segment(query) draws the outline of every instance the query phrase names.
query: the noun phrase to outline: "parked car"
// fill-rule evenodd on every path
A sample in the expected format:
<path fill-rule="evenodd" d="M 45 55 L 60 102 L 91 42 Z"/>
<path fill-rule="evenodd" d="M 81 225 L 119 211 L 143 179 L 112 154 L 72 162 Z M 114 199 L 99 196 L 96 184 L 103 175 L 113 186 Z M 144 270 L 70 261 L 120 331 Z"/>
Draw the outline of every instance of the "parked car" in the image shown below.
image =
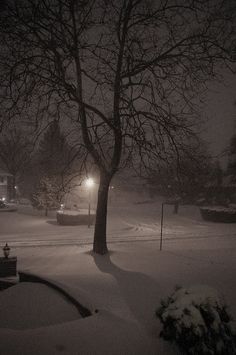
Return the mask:
<path fill-rule="evenodd" d="M 3 202 L 5 201 L 0 200 L 0 208 L 5 208 L 6 206 L 7 205 Z"/>
<path fill-rule="evenodd" d="M 9 204 L 9 205 L 3 201 L 1 199 L 0 201 L 0 212 L 13 212 L 17 211 L 17 208 L 15 204 Z"/>

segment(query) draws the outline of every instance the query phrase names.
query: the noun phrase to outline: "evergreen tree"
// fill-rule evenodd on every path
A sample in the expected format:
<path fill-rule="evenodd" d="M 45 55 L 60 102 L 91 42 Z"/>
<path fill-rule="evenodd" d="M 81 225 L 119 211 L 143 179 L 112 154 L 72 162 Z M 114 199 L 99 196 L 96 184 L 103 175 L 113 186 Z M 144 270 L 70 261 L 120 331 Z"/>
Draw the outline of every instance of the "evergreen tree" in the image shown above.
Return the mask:
<path fill-rule="evenodd" d="M 31 163 L 31 154 L 33 150 L 33 145 L 29 138 L 26 135 L 24 131 L 14 127 L 6 128 L 1 134 L 0 141 L 0 166 L 12 175 L 12 185 L 13 185 L 12 197 L 15 198 L 16 190 L 14 187 L 16 185 L 20 185 L 24 183 L 24 176 Z"/>
<path fill-rule="evenodd" d="M 32 202 L 35 207 L 40 208 L 44 208 L 47 215 L 47 209 L 57 208 L 62 200 L 66 192 L 68 192 L 72 184 L 74 173 L 73 169 L 74 161 L 76 156 L 74 152 L 67 142 L 65 136 L 61 130 L 58 120 L 54 120 L 50 124 L 41 141 L 39 144 L 39 148 L 35 160 L 35 168 L 38 172 L 32 197 Z"/>
<path fill-rule="evenodd" d="M 58 120 L 54 120 L 49 126 L 42 139 L 39 145 L 39 148 L 36 160 L 36 163 L 39 167 L 41 176 L 45 176 L 49 177 L 55 175 L 61 175 L 65 174 L 66 170 L 70 170 L 70 163 L 73 159 L 70 148 L 63 133 L 61 131 Z"/>

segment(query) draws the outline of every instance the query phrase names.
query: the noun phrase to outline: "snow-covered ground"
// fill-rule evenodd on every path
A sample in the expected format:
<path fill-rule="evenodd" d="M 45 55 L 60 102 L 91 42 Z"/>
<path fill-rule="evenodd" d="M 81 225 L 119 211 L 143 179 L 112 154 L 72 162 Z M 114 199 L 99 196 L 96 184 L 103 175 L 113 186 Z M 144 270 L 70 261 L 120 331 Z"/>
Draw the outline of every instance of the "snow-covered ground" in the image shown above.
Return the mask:
<path fill-rule="evenodd" d="M 102 257 L 91 254 L 93 227 L 81 226 L 58 226 L 53 215 L 49 218 L 20 213 L 8 213 L 0 214 L 0 244 L 8 243 L 12 249 L 10 254 L 18 256 L 18 269 L 28 271 L 50 279 L 64 287 L 83 304 L 89 306 L 91 310 L 99 309 L 91 317 L 75 319 L 68 309 L 68 318 L 64 318 L 67 305 L 58 307 L 58 311 L 62 318 L 54 319 L 52 311 L 50 324 L 38 325 L 37 322 L 28 329 L 13 328 L 14 318 L 20 316 L 12 305 L 12 298 L 6 294 L 14 291 L 14 287 L 2 293 L 0 300 L 0 327 L 9 312 L 8 328 L 2 326 L 0 332 L 0 354 L 43 354 L 48 355 L 59 354 L 121 354 L 133 355 L 154 354 L 178 354 L 176 349 L 158 337 L 161 327 L 160 323 L 155 317 L 155 311 L 161 300 L 171 294 L 176 284 L 186 287 L 198 284 L 208 285 L 223 294 L 232 314 L 236 319 L 236 287 L 235 283 L 236 261 L 236 224 L 223 224 L 206 222 L 201 219 L 198 208 L 190 206 L 180 206 L 178 215 L 173 215 L 173 206 L 164 206 L 163 250 L 159 251 L 160 239 L 160 217 L 161 207 L 160 203 L 126 203 L 117 205 L 113 203 L 109 208 L 108 231 L 108 239 L 110 254 Z M 35 308 L 42 299 L 46 309 L 51 307 L 52 300 L 42 297 L 35 298 Z M 22 286 L 22 290 L 15 289 L 15 294 L 19 293 L 29 297 L 29 289 Z M 29 324 L 30 312 L 19 313 L 24 322 Z M 1 312 L 2 303 L 8 311 Z M 41 289 L 33 292 L 40 295 Z"/>
<path fill-rule="evenodd" d="M 93 226 L 66 226 L 58 225 L 56 221 L 55 212 L 50 213 L 50 217 L 44 217 L 42 212 L 38 215 L 35 211 L 26 206 L 20 206 L 18 213 L 12 212 L 0 214 L 0 243 L 9 242 L 12 247 L 70 245 L 78 245 L 91 244 L 93 237 Z M 164 205 L 163 243 L 163 247 L 168 249 L 185 248 L 207 248 L 209 244 L 218 248 L 221 243 L 230 245 L 235 236 L 236 230 L 236 224 L 230 224 L 212 223 L 203 221 L 200 215 L 198 207 L 190 206 L 180 206 L 178 215 L 173 214 L 173 206 Z M 108 242 L 113 243 L 118 242 L 135 241 L 139 240 L 159 241 L 160 236 L 161 205 L 159 202 L 147 203 L 135 203 L 127 202 L 116 205 L 114 203 L 110 206 L 108 214 Z"/>

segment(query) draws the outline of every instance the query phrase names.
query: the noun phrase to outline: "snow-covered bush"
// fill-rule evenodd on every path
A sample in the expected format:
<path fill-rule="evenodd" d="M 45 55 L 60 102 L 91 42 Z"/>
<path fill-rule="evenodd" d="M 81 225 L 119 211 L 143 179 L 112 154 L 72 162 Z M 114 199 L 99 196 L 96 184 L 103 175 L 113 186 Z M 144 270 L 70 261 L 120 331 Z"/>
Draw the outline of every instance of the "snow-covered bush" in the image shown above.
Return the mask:
<path fill-rule="evenodd" d="M 157 310 L 156 314 L 160 319 L 163 324 L 163 329 L 160 335 L 165 339 L 177 344 L 183 354 L 200 355 L 231 355 L 236 354 L 236 333 L 234 327 L 234 323 L 227 311 L 225 303 L 215 290 L 206 286 L 195 286 L 188 288 L 176 288 L 175 292 L 166 300 L 161 302 L 161 307 Z"/>
<path fill-rule="evenodd" d="M 80 209 L 79 211 L 65 210 L 63 210 L 57 211 L 57 220 L 58 224 L 65 225 L 90 225 L 94 224 L 95 216 L 95 215 L 94 211 L 91 211 L 89 216 L 87 209 Z"/>
<path fill-rule="evenodd" d="M 232 207 L 215 206 L 213 207 L 201 207 L 200 210 L 201 215 L 204 220 L 215 222 L 232 223 L 236 223 L 236 209 Z"/>

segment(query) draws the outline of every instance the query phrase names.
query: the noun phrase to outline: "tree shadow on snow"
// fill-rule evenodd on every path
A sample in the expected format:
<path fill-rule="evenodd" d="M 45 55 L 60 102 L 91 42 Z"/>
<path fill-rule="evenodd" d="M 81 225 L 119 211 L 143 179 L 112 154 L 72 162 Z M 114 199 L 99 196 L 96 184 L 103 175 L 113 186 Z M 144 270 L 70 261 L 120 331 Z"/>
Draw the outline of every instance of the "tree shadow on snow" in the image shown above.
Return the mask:
<path fill-rule="evenodd" d="M 104 256 L 92 253 L 93 258 L 96 265 L 101 272 L 106 273 L 112 275 L 117 282 L 119 289 L 132 313 L 137 320 L 139 322 L 146 327 L 149 333 L 157 332 L 157 326 L 158 322 L 155 316 L 155 311 L 159 305 L 159 299 L 158 295 L 160 291 L 159 285 L 150 277 L 144 274 L 143 273 L 125 270 L 120 268 L 112 262 L 111 257 L 111 253 Z"/>

